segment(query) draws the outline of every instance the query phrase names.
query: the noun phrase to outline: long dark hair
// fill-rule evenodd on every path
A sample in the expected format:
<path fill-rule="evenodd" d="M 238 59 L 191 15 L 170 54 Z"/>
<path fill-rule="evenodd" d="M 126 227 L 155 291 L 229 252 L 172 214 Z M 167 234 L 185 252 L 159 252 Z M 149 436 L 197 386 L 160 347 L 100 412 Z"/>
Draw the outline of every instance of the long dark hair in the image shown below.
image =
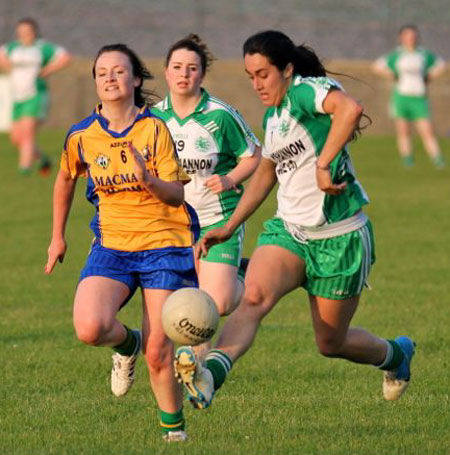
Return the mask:
<path fill-rule="evenodd" d="M 202 72 L 203 76 L 210 67 L 215 58 L 207 46 L 201 39 L 198 35 L 192 33 L 174 43 L 169 49 L 166 56 L 165 64 L 166 68 L 167 68 L 173 53 L 177 50 L 182 49 L 186 49 L 194 52 L 200 57 Z"/>
<path fill-rule="evenodd" d="M 104 53 L 116 51 L 124 54 L 129 58 L 132 68 L 133 76 L 139 78 L 140 82 L 138 86 L 134 90 L 134 102 L 136 106 L 141 107 L 145 105 L 151 106 L 155 103 L 157 96 L 153 91 L 143 88 L 144 81 L 154 79 L 152 73 L 150 72 L 139 58 L 135 52 L 126 45 L 121 43 L 106 45 L 99 50 L 93 64 L 92 71 L 95 80 L 96 75 L 95 66 L 99 57 Z"/>
<path fill-rule="evenodd" d="M 324 77 L 328 74 L 337 75 L 346 75 L 329 71 L 324 66 L 322 62 L 313 49 L 305 44 L 295 45 L 291 39 L 282 32 L 273 30 L 267 30 L 250 36 L 245 42 L 243 46 L 243 56 L 247 55 L 260 54 L 266 57 L 279 71 L 283 71 L 290 62 L 293 66 L 293 74 L 305 77 Z M 362 129 L 364 129 L 372 123 L 370 117 L 363 113 L 363 117 L 368 120 L 368 124 L 363 126 L 358 125 L 352 137 L 353 140 L 360 134 Z"/>
<path fill-rule="evenodd" d="M 327 72 L 319 58 L 316 54 L 313 49 L 304 44 L 296 46 L 290 38 L 280 31 L 268 30 L 256 34 L 248 38 L 243 45 L 243 52 L 244 56 L 248 54 L 252 55 L 258 53 L 267 57 L 269 61 L 282 72 L 290 62 L 293 66 L 293 73 L 305 77 L 315 77 L 326 76 Z"/>

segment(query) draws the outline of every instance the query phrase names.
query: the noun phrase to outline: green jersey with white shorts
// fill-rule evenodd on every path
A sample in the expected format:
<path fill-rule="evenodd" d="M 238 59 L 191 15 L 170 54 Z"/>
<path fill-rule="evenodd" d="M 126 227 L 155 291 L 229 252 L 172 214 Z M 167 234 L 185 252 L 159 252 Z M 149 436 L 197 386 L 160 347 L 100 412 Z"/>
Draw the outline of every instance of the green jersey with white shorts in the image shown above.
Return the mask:
<path fill-rule="evenodd" d="M 259 142 L 238 112 L 226 103 L 210 95 L 206 90 L 202 89 L 202 97 L 193 113 L 183 119 L 179 119 L 172 106 L 169 95 L 152 109 L 153 113 L 163 119 L 167 125 L 175 142 L 178 155 L 182 166 L 192 179 L 185 187 L 185 199 L 197 212 L 201 228 L 201 237 L 210 229 L 224 224 L 236 207 L 243 193 L 243 187 L 240 183 L 235 189 L 218 194 L 214 194 L 205 185 L 205 181 L 213 175 L 226 175 L 237 165 L 240 159 L 253 156 Z M 241 226 L 233 238 L 223 244 L 212 247 L 204 260 L 227 263 L 238 266 L 241 257 L 243 238 L 243 226 Z"/>
<path fill-rule="evenodd" d="M 393 117 L 398 118 L 403 118 L 411 121 L 423 118 L 429 118 L 430 114 L 429 105 L 427 97 L 427 87 L 426 83 L 428 74 L 431 69 L 435 69 L 444 65 L 443 59 L 426 49 L 419 47 L 411 51 L 399 45 L 395 50 L 388 54 L 379 58 L 374 64 L 381 69 L 388 69 L 394 76 L 396 80 L 390 103 L 390 110 Z"/>
<path fill-rule="evenodd" d="M 12 69 L 10 74 L 13 100 L 13 120 L 17 120 L 22 117 L 29 117 L 44 118 L 45 116 L 48 104 L 48 92 L 46 80 L 39 77 L 40 70 L 57 56 L 64 52 L 63 48 L 54 44 L 39 39 L 29 46 L 24 46 L 18 41 L 13 41 L 2 46 L 2 50 L 12 63 Z"/>
<path fill-rule="evenodd" d="M 263 158 L 273 161 L 279 185 L 277 196 L 278 208 L 274 218 L 265 223 L 265 231 L 258 240 L 258 245 L 274 244 L 289 250 L 306 262 L 306 281 L 303 285 L 311 295 L 316 295 L 332 299 L 344 299 L 360 294 L 373 260 L 373 239 L 370 223 L 360 209 L 368 202 L 368 197 L 356 177 L 347 148 L 341 150 L 330 165 L 333 183 L 348 183 L 346 188 L 340 195 L 334 196 L 319 190 L 316 179 L 316 162 L 326 141 L 331 126 L 332 116 L 324 112 L 323 102 L 330 90 L 342 90 L 338 83 L 327 77 L 307 78 L 295 76 L 280 105 L 267 110 L 264 119 L 265 140 L 263 150 Z"/>

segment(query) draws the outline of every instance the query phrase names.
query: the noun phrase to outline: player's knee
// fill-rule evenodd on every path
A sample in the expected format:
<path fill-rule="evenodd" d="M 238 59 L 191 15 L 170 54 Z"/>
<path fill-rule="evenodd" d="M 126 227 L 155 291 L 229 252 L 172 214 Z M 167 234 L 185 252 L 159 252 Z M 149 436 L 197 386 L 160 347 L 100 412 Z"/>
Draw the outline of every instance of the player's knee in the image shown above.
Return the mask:
<path fill-rule="evenodd" d="M 85 320 L 81 322 L 75 322 L 75 328 L 76 334 L 79 340 L 85 344 L 93 346 L 97 346 L 101 345 L 104 338 L 104 335 L 107 329 L 103 323 L 99 320 L 93 319 Z"/>
<path fill-rule="evenodd" d="M 214 299 L 215 302 L 220 316 L 222 316 L 230 314 L 237 306 L 238 302 L 234 301 L 236 300 L 234 295 L 230 293 L 225 294 L 227 295 L 222 295 Z"/>
<path fill-rule="evenodd" d="M 327 334 L 329 335 L 317 336 L 316 339 L 316 343 L 320 354 L 326 357 L 340 357 L 344 342 L 343 338 L 333 334 Z"/>
<path fill-rule="evenodd" d="M 171 353 L 173 349 L 168 346 L 149 343 L 149 345 L 145 350 L 144 348 L 144 353 L 150 374 L 157 374 L 162 370 L 171 367 L 173 359 Z"/>
<path fill-rule="evenodd" d="M 252 312 L 259 316 L 260 318 L 264 317 L 273 305 L 274 296 L 269 292 L 265 290 L 258 284 L 246 283 L 246 286 L 241 306 L 247 310 Z"/>

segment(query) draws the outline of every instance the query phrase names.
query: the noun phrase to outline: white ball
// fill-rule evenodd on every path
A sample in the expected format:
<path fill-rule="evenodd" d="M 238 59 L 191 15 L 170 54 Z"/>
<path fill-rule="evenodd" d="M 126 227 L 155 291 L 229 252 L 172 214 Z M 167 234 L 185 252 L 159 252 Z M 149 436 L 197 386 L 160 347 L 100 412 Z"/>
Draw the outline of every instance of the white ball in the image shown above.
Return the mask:
<path fill-rule="evenodd" d="M 182 288 L 172 293 L 166 300 L 162 309 L 162 324 L 165 332 L 170 339 L 176 343 L 183 345 L 196 345 L 208 341 L 216 332 L 220 317 L 215 303 L 211 297 L 203 290 L 196 288 Z"/>

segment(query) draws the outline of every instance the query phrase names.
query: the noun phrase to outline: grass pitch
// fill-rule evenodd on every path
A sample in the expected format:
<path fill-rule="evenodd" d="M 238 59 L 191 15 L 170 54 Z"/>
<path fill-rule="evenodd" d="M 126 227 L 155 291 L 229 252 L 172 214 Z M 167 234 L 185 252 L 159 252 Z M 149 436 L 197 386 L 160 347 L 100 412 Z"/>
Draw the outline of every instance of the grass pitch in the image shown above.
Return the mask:
<path fill-rule="evenodd" d="M 450 299 L 450 170 L 436 171 L 420 150 L 415 168 L 405 170 L 399 164 L 393 139 L 364 137 L 351 148 L 359 177 L 373 201 L 367 210 L 375 226 L 377 261 L 369 280 L 374 290 L 364 292 L 354 323 L 386 337 L 409 333 L 419 346 L 413 365 L 413 380 L 408 392 L 399 402 L 387 403 L 381 398 L 381 373 L 374 368 L 322 358 L 316 353 L 305 292 L 299 290 L 286 297 L 264 321 L 254 346 L 237 364 L 209 410 L 196 412 L 185 403 L 189 443 L 168 445 L 162 442 L 157 420 L 155 402 L 149 391 L 147 370 L 142 359 L 138 362 L 136 384 L 124 399 L 114 398 L 109 391 L 110 350 L 83 346 L 75 339 L 71 318 L 71 306 L 78 275 L 88 251 L 91 237 L 88 224 L 94 210 L 84 199 L 84 184 L 80 181 L 69 222 L 67 236 L 69 247 L 65 262 L 48 278 L 43 272 L 51 229 L 51 193 L 55 172 L 48 180 L 37 176 L 23 177 L 16 174 L 16 157 L 5 135 L 0 135 L 0 161 L 2 169 L 1 263 L 0 344 L 1 361 L 0 454 L 138 455 L 143 454 L 298 454 L 345 455 L 448 454 L 450 443 L 449 419 Z M 252 251 L 263 220 L 273 215 L 275 198 L 273 194 L 247 225 L 246 249 L 248 254 Z M 42 145 L 57 160 L 65 133 L 46 130 L 40 137 Z M 141 307 L 136 297 L 119 316 L 131 327 L 139 325 Z M 444 152 L 450 149 L 450 140 L 442 141 Z"/>

